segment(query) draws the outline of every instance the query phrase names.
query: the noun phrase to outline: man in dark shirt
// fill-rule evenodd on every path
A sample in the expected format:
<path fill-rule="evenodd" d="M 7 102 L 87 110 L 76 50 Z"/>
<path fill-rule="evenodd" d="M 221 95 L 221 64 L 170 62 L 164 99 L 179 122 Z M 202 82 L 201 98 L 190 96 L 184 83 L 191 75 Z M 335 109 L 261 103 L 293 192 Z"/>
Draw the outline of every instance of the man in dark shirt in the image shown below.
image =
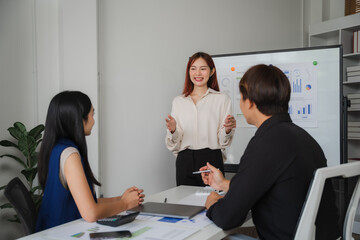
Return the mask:
<path fill-rule="evenodd" d="M 256 65 L 248 70 L 242 78 L 239 85 L 241 95 L 240 107 L 248 123 L 254 125 L 258 128 L 254 136 L 250 141 L 240 161 L 238 172 L 230 181 L 225 179 L 220 171 L 209 164 L 199 170 L 211 169 L 211 173 L 202 173 L 203 182 L 217 189 L 228 193 L 223 197 L 215 193 L 210 194 L 206 201 L 207 215 L 215 224 L 225 230 L 240 226 L 245 220 L 247 214 L 251 209 L 253 221 L 260 239 L 293 239 L 297 224 L 314 171 L 318 168 L 327 166 L 326 159 L 320 146 L 305 130 L 292 123 L 288 111 L 288 105 L 291 90 L 289 81 L 280 69 L 271 65 Z"/>

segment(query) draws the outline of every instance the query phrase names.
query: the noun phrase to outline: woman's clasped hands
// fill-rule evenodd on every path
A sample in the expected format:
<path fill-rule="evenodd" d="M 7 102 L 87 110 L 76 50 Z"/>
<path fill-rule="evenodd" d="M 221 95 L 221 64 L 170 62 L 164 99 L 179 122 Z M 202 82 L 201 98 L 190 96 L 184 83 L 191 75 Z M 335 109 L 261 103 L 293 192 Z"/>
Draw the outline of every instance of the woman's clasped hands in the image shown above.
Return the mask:
<path fill-rule="evenodd" d="M 140 189 L 134 186 L 132 187 L 131 187 L 126 190 L 125 191 L 121 197 L 121 198 L 125 203 L 127 207 L 127 209 L 130 209 L 135 207 L 141 204 L 144 200 L 145 195 L 143 193 L 143 189 Z"/>

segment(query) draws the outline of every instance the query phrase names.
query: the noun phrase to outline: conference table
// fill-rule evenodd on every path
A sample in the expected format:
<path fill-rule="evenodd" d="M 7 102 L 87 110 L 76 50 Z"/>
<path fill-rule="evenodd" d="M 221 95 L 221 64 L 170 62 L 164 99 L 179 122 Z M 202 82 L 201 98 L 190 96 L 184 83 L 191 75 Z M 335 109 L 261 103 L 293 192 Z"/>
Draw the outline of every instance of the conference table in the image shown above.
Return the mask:
<path fill-rule="evenodd" d="M 133 233 L 132 239 L 179 239 L 196 240 L 203 239 L 218 240 L 224 238 L 236 230 L 224 231 L 206 217 L 205 211 L 190 219 L 175 219 L 152 216 L 138 215 L 134 221 L 117 227 L 111 227 L 102 225 L 95 223 L 89 223 L 82 219 L 80 219 L 67 223 L 33 234 L 20 238 L 23 240 L 58 239 L 90 239 L 89 233 L 94 232 L 129 230 Z M 204 205 L 207 195 L 198 193 L 204 189 L 203 187 L 187 186 L 182 185 L 146 197 L 144 202 L 163 202 L 174 203 L 189 205 Z M 252 226 L 251 218 L 249 213 L 247 220 L 242 226 Z"/>

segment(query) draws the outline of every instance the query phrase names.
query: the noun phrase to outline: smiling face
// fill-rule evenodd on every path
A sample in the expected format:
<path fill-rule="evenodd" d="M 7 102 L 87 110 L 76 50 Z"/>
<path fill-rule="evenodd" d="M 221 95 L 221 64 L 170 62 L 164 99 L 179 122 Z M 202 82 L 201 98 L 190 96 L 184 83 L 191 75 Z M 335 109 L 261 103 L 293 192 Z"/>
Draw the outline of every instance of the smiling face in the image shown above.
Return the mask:
<path fill-rule="evenodd" d="M 207 83 L 210 77 L 213 74 L 214 70 L 210 70 L 210 68 L 206 62 L 203 58 L 199 58 L 194 61 L 189 70 L 189 74 L 191 82 L 194 84 L 194 87 L 202 87 L 206 86 L 207 88 Z"/>

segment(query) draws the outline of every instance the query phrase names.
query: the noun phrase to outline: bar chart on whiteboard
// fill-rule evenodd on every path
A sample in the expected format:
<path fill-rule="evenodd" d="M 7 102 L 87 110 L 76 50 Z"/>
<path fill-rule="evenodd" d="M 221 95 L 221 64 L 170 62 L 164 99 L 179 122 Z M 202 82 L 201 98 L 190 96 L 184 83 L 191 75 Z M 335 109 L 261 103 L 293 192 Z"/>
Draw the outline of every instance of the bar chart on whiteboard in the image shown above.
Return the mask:
<path fill-rule="evenodd" d="M 217 75 L 220 91 L 226 93 L 232 99 L 232 113 L 236 119 L 236 129 L 231 146 L 226 149 L 227 163 L 239 163 L 242 156 L 249 142 L 255 134 L 258 129 L 254 126 L 248 124 L 239 106 L 240 100 L 239 83 L 248 69 L 253 66 L 259 64 L 273 65 L 279 68 L 286 76 L 289 82 L 291 90 L 290 100 L 288 106 L 288 112 L 294 124 L 300 126 L 312 136 L 319 143 L 323 150 L 328 161 L 329 166 L 340 164 L 343 156 L 342 151 L 343 144 L 342 139 L 343 130 L 341 120 L 343 116 L 342 79 L 342 49 L 340 45 L 334 46 L 278 50 L 273 50 L 262 52 L 252 52 L 246 53 L 214 55 L 213 57 L 216 68 Z"/>
<path fill-rule="evenodd" d="M 317 127 L 317 77 L 316 64 L 309 62 L 310 63 L 282 64 L 277 66 L 282 70 L 289 80 L 291 88 L 291 96 L 289 104 L 289 114 L 294 123 L 302 127 Z M 221 91 L 229 95 L 232 100 L 233 106 L 233 111 L 234 115 L 237 119 L 237 127 L 253 127 L 246 123 L 246 121 L 239 107 L 240 95 L 238 87 L 241 79 L 247 69 L 252 66 L 240 65 L 224 68 L 219 68 L 218 71 L 219 86 Z"/>
<path fill-rule="evenodd" d="M 298 63 L 297 64 L 281 65 L 278 66 L 285 74 L 288 78 L 290 82 L 291 90 L 291 96 L 289 104 L 289 109 L 288 111 L 291 118 L 294 123 L 302 127 L 317 127 L 317 77 L 316 64 L 310 63 L 306 63 L 302 64 Z"/>

